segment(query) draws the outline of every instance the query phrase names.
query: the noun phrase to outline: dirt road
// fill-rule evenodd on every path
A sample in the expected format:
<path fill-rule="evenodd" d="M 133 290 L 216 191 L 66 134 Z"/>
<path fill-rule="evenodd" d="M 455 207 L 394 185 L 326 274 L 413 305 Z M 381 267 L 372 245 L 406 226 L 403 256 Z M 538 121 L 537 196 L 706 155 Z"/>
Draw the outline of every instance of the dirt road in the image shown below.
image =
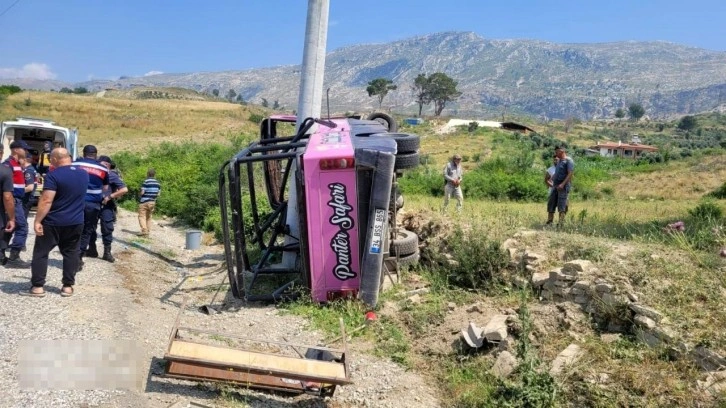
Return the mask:
<path fill-rule="evenodd" d="M 243 389 L 220 390 L 218 386 L 163 378 L 162 358 L 168 342 L 170 332 L 184 299 L 189 299 L 180 320 L 184 326 L 252 337 L 304 344 L 320 344 L 324 339 L 323 334 L 310 329 L 306 319 L 281 313 L 274 305 L 245 304 L 226 295 L 226 311 L 212 316 L 201 313 L 198 308 L 209 302 L 224 276 L 222 246 L 203 246 L 197 250 L 185 250 L 185 233 L 164 220 L 155 220 L 150 240 L 136 238 L 138 227 L 135 214 L 121 210 L 116 228 L 114 251 L 117 261 L 112 264 L 99 259 L 87 259 L 85 267 L 77 276 L 76 295 L 70 298 L 59 297 L 61 256 L 56 250 L 51 255 L 46 298 L 20 297 L 18 292 L 29 287 L 29 270 L 0 268 L 0 407 L 165 407 L 178 402 L 184 407 L 190 401 L 209 406 L 252 407 L 358 407 L 439 407 L 433 390 L 418 376 L 388 361 L 357 351 L 367 349 L 368 345 L 351 345 L 351 373 L 354 385 L 338 388 L 334 397 L 326 401 L 308 396 L 291 397 Z M 139 386 L 133 390 L 20 390 L 18 351 L 25 340 L 131 340 L 140 354 L 139 362 L 141 374 Z M 25 258 L 30 259 L 34 235 L 30 234 Z"/>

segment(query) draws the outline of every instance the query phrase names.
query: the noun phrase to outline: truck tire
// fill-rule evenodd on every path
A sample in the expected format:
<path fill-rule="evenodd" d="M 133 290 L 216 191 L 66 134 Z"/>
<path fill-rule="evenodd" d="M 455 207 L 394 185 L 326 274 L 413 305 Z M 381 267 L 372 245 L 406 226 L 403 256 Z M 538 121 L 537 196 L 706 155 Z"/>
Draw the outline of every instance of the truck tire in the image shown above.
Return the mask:
<path fill-rule="evenodd" d="M 419 165 L 420 160 L 418 152 L 411 153 L 397 154 L 395 159 L 395 163 L 394 170 L 401 170 L 414 168 Z"/>
<path fill-rule="evenodd" d="M 417 265 L 420 259 L 420 253 L 421 252 L 417 251 L 416 252 L 410 255 L 403 257 L 399 257 L 398 260 L 398 267 L 407 266 Z"/>
<path fill-rule="evenodd" d="M 402 228 L 398 230 L 396 239 L 391 240 L 390 247 L 390 251 L 393 256 L 404 257 L 416 253 L 418 250 L 418 237 L 415 233 Z"/>
<path fill-rule="evenodd" d="M 411 153 L 416 152 L 420 149 L 420 138 L 418 135 L 406 133 L 378 133 L 370 135 L 370 137 L 388 137 L 392 138 L 396 141 L 397 145 L 397 154 L 407 153 Z"/>
<path fill-rule="evenodd" d="M 396 121 L 389 115 L 383 113 L 377 112 L 379 113 L 374 113 L 368 116 L 368 120 L 373 120 L 377 121 L 385 126 L 388 130 L 388 132 L 397 132 L 398 128 Z"/>

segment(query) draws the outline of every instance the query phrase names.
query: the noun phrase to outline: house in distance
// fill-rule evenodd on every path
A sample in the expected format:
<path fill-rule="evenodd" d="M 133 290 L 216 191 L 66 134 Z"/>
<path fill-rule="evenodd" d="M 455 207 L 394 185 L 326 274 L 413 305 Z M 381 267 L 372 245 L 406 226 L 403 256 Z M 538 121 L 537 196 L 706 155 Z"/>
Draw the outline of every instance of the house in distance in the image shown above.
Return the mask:
<path fill-rule="evenodd" d="M 632 139 L 630 143 L 622 143 L 621 141 L 615 142 L 608 142 L 602 143 L 598 142 L 595 146 L 591 146 L 589 149 L 597 152 L 604 157 L 619 157 L 636 159 L 647 153 L 658 151 L 658 147 L 641 144 L 639 138 L 636 134 Z"/>

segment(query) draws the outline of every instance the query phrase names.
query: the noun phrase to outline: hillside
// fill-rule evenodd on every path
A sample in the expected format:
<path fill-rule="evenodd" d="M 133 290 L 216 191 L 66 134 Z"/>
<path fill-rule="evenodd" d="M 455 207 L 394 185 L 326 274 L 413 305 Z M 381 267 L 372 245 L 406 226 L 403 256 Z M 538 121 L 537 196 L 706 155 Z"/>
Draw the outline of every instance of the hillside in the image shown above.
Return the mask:
<path fill-rule="evenodd" d="M 406 39 L 384 44 L 361 44 L 334 50 L 327 55 L 325 88 L 330 87 L 331 108 L 336 111 L 373 109 L 376 102 L 365 93 L 366 82 L 378 77 L 391 78 L 400 87 L 385 99 L 384 105 L 398 112 L 416 112 L 409 88 L 418 73 L 443 72 L 458 81 L 463 94 L 459 102 L 446 108 L 449 114 L 482 117 L 499 116 L 504 111 L 548 118 L 578 117 L 585 119 L 612 117 L 617 109 L 634 102 L 642 103 L 651 118 L 724 109 L 726 101 L 726 54 L 664 42 L 623 42 L 592 44 L 561 44 L 532 40 L 506 40 L 486 39 L 474 33 L 446 32 Z M 76 84 L 94 90 L 143 86 L 181 87 L 207 93 L 217 88 L 222 95 L 231 89 L 256 104 L 264 98 L 288 107 L 296 107 L 300 73 L 299 64 L 241 71 L 164 74 L 135 78 L 125 77 L 115 81 L 92 81 Z M 45 89 L 59 85 L 35 83 L 34 87 Z"/>
<path fill-rule="evenodd" d="M 246 106 L 215 100 L 185 89 L 153 88 L 145 88 L 125 91 L 108 91 L 101 97 L 92 94 L 80 95 L 33 91 L 27 91 L 9 96 L 5 102 L 0 102 L 0 119 L 6 120 L 21 116 L 49 118 L 61 126 L 79 129 L 79 144 L 95 144 L 105 152 L 112 153 L 123 150 L 141 152 L 146 146 L 163 142 L 206 141 L 224 142 L 240 134 L 255 135 L 258 131 L 257 123 L 249 120 L 254 115 L 261 115 L 264 109 L 252 105 Z"/>

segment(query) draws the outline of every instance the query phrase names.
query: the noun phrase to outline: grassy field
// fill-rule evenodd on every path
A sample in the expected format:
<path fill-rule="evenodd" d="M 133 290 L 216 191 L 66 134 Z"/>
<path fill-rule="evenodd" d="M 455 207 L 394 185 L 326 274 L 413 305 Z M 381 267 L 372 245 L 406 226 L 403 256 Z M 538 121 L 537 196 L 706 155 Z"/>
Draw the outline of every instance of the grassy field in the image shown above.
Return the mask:
<path fill-rule="evenodd" d="M 167 142 L 195 141 L 200 143 L 213 141 L 223 143 L 234 135 L 257 133 L 258 125 L 249 121 L 251 114 L 261 114 L 265 109 L 254 106 L 244 106 L 223 101 L 175 99 L 137 99 L 134 94 L 110 91 L 103 97 L 98 97 L 94 94 L 77 95 L 46 92 L 25 91 L 8 97 L 6 101 L 0 104 L 0 119 L 13 121 L 15 117 L 25 116 L 51 119 L 61 126 L 79 129 L 79 145 L 95 144 L 103 154 L 112 154 L 125 150 L 142 153 L 147 146 Z M 177 95 L 181 98 L 190 98 L 189 91 L 172 90 L 161 90 L 168 95 Z"/>
<path fill-rule="evenodd" d="M 726 281 L 726 265 L 717 253 L 726 243 L 726 202 L 705 197 L 726 181 L 726 151 L 716 146 L 726 131 L 725 117 L 711 114 L 699 118 L 700 130 L 677 131 L 676 122 L 664 123 L 527 123 L 538 131 L 537 137 L 548 143 L 567 142 L 576 162 L 573 194 L 566 225 L 560 229 L 547 228 L 542 178 L 553 145 L 532 145 L 533 136 L 490 129 L 438 134 L 436 122 L 401 129 L 421 135 L 423 166 L 403 180 L 405 200 L 404 215 L 433 223 L 445 240 L 460 244 L 448 254 L 456 261 L 474 268 L 491 261 L 491 243 L 497 244 L 528 230 L 528 236 L 516 238 L 528 249 L 546 256 L 543 272 L 577 257 L 592 260 L 602 277 L 630 283 L 643 302 L 657 309 L 692 345 L 703 345 L 726 356 Z M 382 295 L 378 322 L 357 333 L 355 343 L 424 375 L 438 390 L 446 407 L 530 406 L 654 407 L 665 406 L 726 406 L 726 394 L 712 395 L 697 385 L 707 376 L 686 359 L 675 359 L 665 348 L 650 348 L 637 341 L 631 333 L 613 334 L 596 325 L 587 314 L 575 313 L 539 299 L 527 288 L 518 290 L 496 273 L 475 290 L 455 283 L 460 269 L 445 265 L 430 265 L 402 271 L 402 283 Z M 157 90 L 179 99 L 139 99 L 140 93 L 110 93 L 103 97 L 22 91 L 0 103 L 0 117 L 5 120 L 21 115 L 49 118 L 64 126 L 80 128 L 81 144 L 97 144 L 103 153 L 119 154 L 128 177 L 142 178 L 145 166 L 157 166 L 182 181 L 211 183 L 217 173 L 198 178 L 205 157 L 222 162 L 232 140 L 250 140 L 257 132 L 257 124 L 249 120 L 252 114 L 265 114 L 263 108 L 200 99 L 196 95 L 172 90 Z M 521 364 L 511 378 L 501 380 L 489 373 L 496 353 L 464 351 L 452 343 L 474 304 L 491 314 L 514 309 L 522 324 L 514 351 Z M 629 139 L 635 133 L 659 146 L 669 159 L 644 163 L 584 159 L 576 151 L 601 140 Z M 332 337 L 336 334 L 338 317 L 344 317 L 348 328 L 361 326 L 364 309 L 357 303 L 337 303 L 325 308 L 304 301 L 285 305 L 289 312 L 304 315 Z M 466 198 L 463 213 L 442 213 L 441 169 L 454 152 L 464 156 Z M 206 214 L 210 224 L 220 216 L 214 212 L 215 186 L 184 185 L 172 196 L 176 212 L 190 212 L 184 201 L 194 201 L 193 214 Z M 554 357 L 573 341 L 585 349 L 585 355 L 563 378 L 553 379 L 547 372 Z M 494 194 L 496 189 L 483 189 L 496 180 L 532 186 L 538 191 L 519 200 L 475 198 L 474 194 Z M 405 291 L 424 286 L 431 288 L 413 305 Z M 677 234 L 664 232 L 665 225 L 684 220 L 687 230 Z M 179 146 L 160 146 L 148 157 L 149 146 L 171 141 Z M 431 188 L 418 188 L 417 183 L 430 183 Z"/>

